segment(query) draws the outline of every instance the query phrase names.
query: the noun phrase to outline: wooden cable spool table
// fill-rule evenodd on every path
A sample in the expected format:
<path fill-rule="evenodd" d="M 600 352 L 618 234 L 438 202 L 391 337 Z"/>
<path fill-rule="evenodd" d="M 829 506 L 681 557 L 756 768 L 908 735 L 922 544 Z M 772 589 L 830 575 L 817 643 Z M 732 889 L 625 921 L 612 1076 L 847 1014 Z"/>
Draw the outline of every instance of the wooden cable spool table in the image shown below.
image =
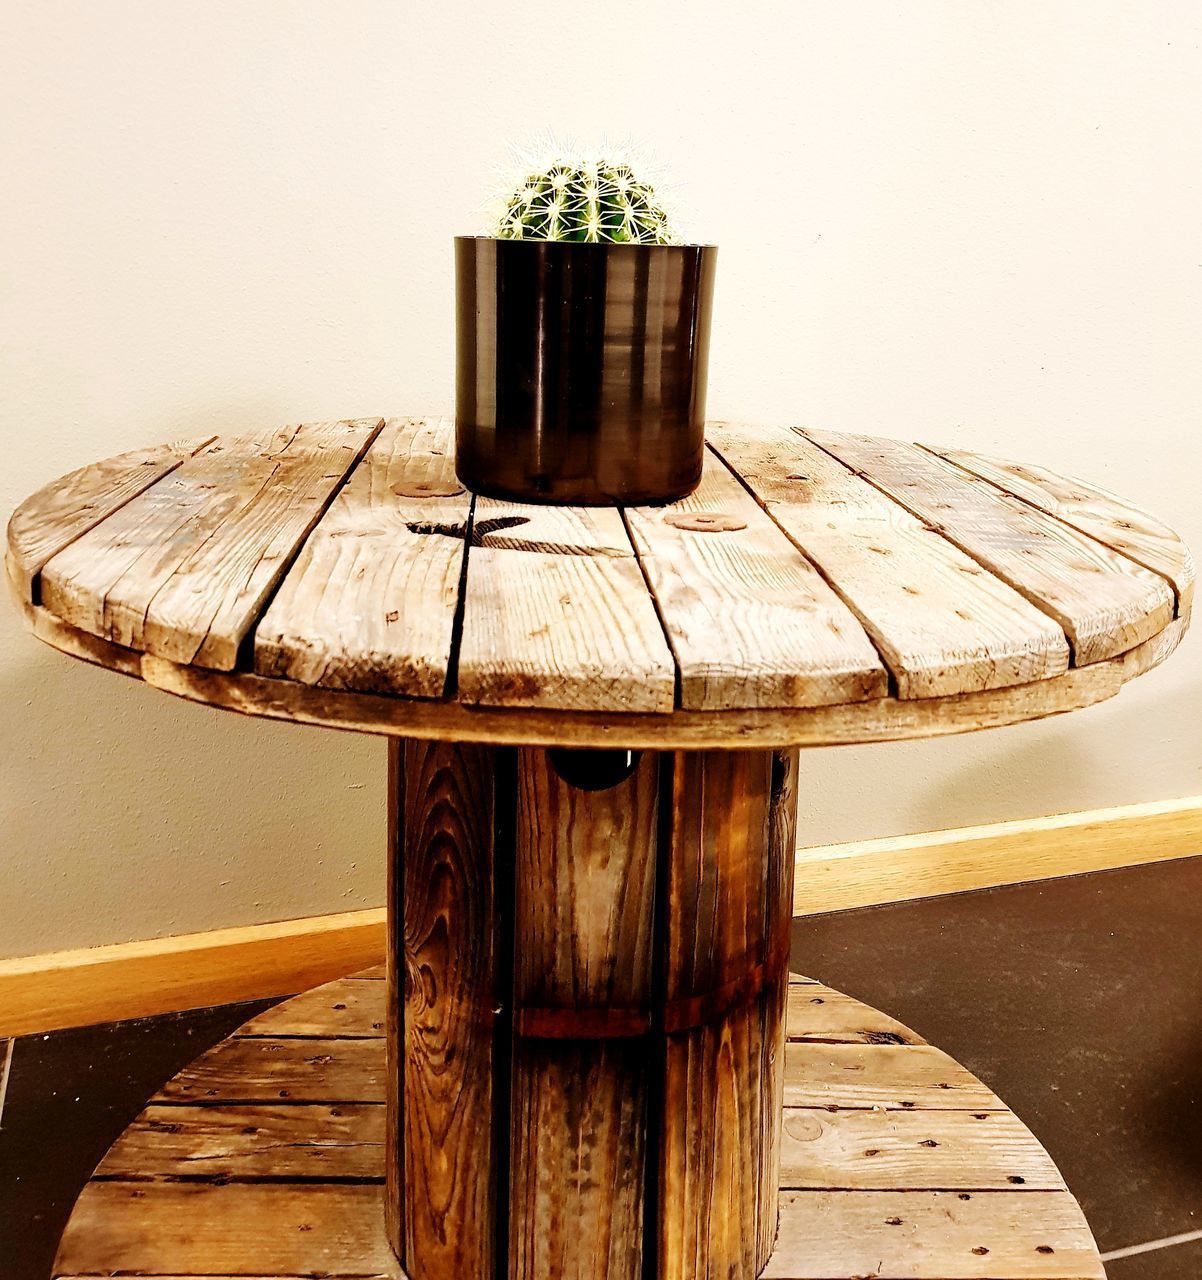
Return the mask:
<path fill-rule="evenodd" d="M 886 439 L 714 424 L 700 490 L 670 507 L 627 509 L 519 505 L 466 494 L 454 478 L 449 420 L 372 418 L 140 450 L 72 473 L 27 500 L 10 522 L 7 571 L 36 635 L 58 649 L 189 699 L 250 714 L 389 735 L 389 922 L 388 988 L 368 975 L 295 999 L 246 1027 L 172 1081 L 107 1156 L 78 1203 L 59 1254 L 57 1274 L 380 1276 L 403 1270 L 414 1280 L 606 1280 L 880 1277 L 884 1280 L 1082 1280 L 1103 1275 L 1087 1226 L 1044 1152 L 985 1086 L 905 1028 L 855 1002 L 787 975 L 799 747 L 903 739 L 1009 724 L 1099 703 L 1169 655 L 1187 627 L 1194 575 L 1187 550 L 1165 525 L 1113 496 L 1038 468 Z"/>

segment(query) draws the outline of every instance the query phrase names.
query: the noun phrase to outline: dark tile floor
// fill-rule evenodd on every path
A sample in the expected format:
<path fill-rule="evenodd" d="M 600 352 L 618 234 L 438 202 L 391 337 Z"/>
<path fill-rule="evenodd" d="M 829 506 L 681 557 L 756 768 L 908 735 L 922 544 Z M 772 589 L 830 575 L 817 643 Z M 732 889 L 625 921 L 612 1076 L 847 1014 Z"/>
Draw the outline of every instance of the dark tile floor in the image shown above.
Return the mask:
<path fill-rule="evenodd" d="M 1118 1252 L 1202 1230 L 1202 963 L 1197 922 L 1202 892 L 1202 858 L 797 921 L 793 932 L 794 967 L 889 1011 L 949 1052 L 992 1085 L 1046 1144 L 1082 1202 L 1103 1252 Z M 261 1007 L 265 1002 L 22 1039 L 14 1045 L 6 1099 L 0 1082 L 0 1280 L 46 1280 L 59 1234 L 75 1195 L 104 1151 L 162 1081 Z M 1202 1277 L 1202 1238 L 1130 1254 L 1108 1262 L 1109 1280 L 1194 1280 Z"/>
<path fill-rule="evenodd" d="M 1104 1255 L 1202 1228 L 1202 860 L 1195 859 L 801 920 L 794 923 L 793 966 L 895 1015 L 989 1083 L 1045 1144 L 1082 1204 Z M 1107 1265 L 1111 1280 L 1202 1279 L 1202 1241 L 1116 1259 Z"/>
<path fill-rule="evenodd" d="M 12 1044 L 7 1092 L 0 1104 L 0 1280 L 48 1280 L 59 1238 L 76 1197 L 103 1154 L 162 1083 L 273 1000 L 21 1038 Z"/>

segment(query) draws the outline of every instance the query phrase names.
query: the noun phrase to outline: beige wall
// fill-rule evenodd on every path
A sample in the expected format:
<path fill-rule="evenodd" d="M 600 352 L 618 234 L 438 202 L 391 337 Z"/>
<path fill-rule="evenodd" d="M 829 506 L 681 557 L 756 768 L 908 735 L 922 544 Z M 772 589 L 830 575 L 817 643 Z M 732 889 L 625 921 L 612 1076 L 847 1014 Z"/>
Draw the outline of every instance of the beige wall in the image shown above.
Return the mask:
<path fill-rule="evenodd" d="M 499 154 L 542 127 L 639 139 L 671 165 L 706 234 L 722 244 L 711 412 L 947 441 L 1074 470 L 1160 511 L 1202 550 L 1201 347 L 1202 12 L 1195 3 L 951 0 L 872 4 L 510 5 L 267 2 L 10 3 L 0 64 L 3 269 L 0 511 L 63 470 L 120 450 L 184 434 L 322 417 L 450 409 L 452 386 L 450 235 L 470 229 Z M 0 610 L 0 701 L 4 724 L 0 806 L 0 956 L 377 904 L 382 895 L 383 743 L 250 721 L 186 705 L 38 647 Z M 1202 792 L 1202 644 L 1195 640 L 1116 702 L 1072 717 L 955 741 L 810 753 L 801 831 L 808 842 L 895 833 Z"/>

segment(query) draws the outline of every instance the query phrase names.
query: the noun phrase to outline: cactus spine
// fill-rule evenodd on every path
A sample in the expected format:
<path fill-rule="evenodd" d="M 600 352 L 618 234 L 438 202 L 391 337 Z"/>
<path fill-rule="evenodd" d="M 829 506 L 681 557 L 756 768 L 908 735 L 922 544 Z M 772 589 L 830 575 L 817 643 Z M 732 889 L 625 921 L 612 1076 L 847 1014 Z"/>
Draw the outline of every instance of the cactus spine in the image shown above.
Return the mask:
<path fill-rule="evenodd" d="M 638 180 L 628 163 L 599 160 L 581 162 L 559 161 L 528 175 L 508 201 L 497 231 L 498 238 L 588 242 L 625 242 L 647 244 L 668 244 L 676 242 L 666 214 L 650 186 Z"/>

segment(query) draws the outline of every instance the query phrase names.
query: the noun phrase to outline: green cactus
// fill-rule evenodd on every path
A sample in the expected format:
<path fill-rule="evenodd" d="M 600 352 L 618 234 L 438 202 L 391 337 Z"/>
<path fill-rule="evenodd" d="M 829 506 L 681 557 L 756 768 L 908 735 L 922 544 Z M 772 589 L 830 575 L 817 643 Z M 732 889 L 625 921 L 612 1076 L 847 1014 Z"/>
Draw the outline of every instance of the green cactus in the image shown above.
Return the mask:
<path fill-rule="evenodd" d="M 628 163 L 603 160 L 579 162 L 559 161 L 528 175 L 508 201 L 497 230 L 498 238 L 586 242 L 624 242 L 667 245 L 676 242 L 669 221 L 651 186 L 638 180 Z"/>

